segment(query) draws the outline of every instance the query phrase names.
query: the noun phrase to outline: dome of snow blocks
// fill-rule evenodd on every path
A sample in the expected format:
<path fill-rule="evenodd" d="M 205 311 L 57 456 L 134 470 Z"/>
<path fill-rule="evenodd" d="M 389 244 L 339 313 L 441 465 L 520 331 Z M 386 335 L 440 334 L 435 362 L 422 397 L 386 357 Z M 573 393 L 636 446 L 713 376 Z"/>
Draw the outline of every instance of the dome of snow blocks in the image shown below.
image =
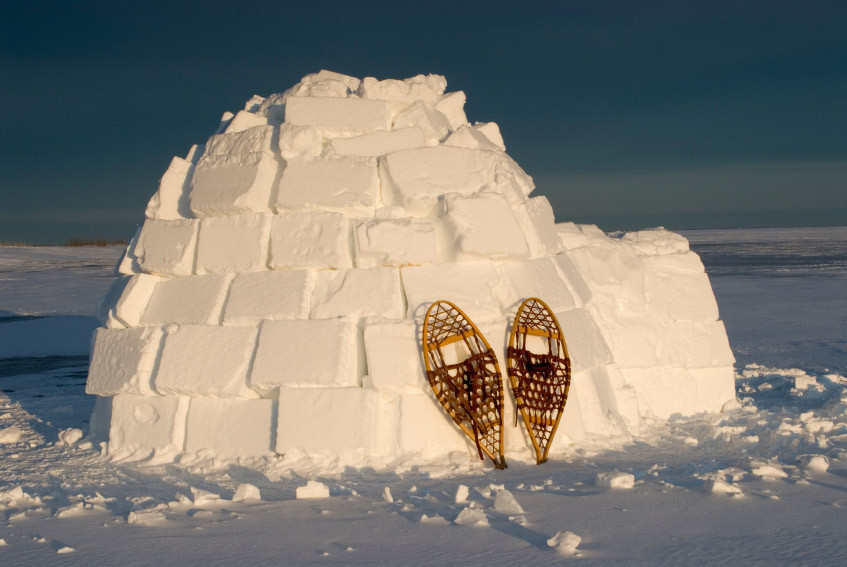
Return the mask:
<path fill-rule="evenodd" d="M 429 386 L 422 357 L 421 335 L 425 311 L 434 300 L 449 300 L 464 310 L 486 337 L 497 356 L 504 381 L 504 440 L 507 459 L 532 462 L 531 444 L 523 428 L 510 427 L 515 412 L 505 356 L 510 326 L 520 303 L 529 297 L 543 298 L 558 317 L 568 343 L 573 373 L 569 398 L 550 457 L 597 438 L 627 438 L 647 418 L 719 410 L 734 397 L 732 355 L 703 264 L 683 237 L 662 229 L 607 234 L 595 226 L 556 221 L 548 199 L 534 193 L 534 180 L 509 156 L 499 127 L 493 122 L 468 123 L 464 92 L 446 92 L 446 79 L 438 75 L 420 75 L 402 80 L 352 77 L 324 70 L 307 76 L 285 92 L 249 99 L 242 110 L 226 114 L 216 134 L 172 161 L 146 207 L 146 219 L 132 239 L 116 271 L 121 275 L 97 307 L 102 326 L 94 336 L 87 391 L 98 396 L 95 430 L 109 437 L 108 454 L 116 459 L 185 460 L 306 459 L 321 466 L 454 462 L 458 453 L 475 460 L 477 450 L 440 407 Z"/>

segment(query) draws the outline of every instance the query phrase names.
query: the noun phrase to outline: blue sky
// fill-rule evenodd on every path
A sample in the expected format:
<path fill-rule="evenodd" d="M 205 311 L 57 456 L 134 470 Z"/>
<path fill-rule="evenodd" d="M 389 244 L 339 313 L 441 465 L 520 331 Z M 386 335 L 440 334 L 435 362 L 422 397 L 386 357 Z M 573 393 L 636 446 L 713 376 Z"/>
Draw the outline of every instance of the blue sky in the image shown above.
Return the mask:
<path fill-rule="evenodd" d="M 436 3 L 346 2 L 6 2 L 1 49 L 0 239 L 60 243 L 72 237 L 129 237 L 171 158 L 211 135 L 223 111 L 239 109 L 251 95 L 284 91 L 304 75 L 324 68 L 361 77 L 397 78 L 432 72 L 446 75 L 449 90 L 465 90 L 469 120 L 500 123 L 509 153 L 536 179 L 538 193 L 549 197 L 560 220 L 597 223 L 607 231 L 661 225 L 673 228 L 846 224 L 847 214 L 847 2 L 599 2 L 465 2 L 459 7 Z"/>

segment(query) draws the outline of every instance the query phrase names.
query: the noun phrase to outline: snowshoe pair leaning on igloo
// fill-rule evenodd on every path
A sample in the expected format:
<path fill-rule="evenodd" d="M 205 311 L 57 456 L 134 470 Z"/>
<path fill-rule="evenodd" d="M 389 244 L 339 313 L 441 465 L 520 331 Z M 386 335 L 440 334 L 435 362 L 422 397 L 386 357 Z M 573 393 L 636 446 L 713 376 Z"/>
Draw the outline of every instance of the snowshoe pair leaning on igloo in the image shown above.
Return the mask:
<path fill-rule="evenodd" d="M 432 304 L 426 314 L 423 331 L 423 348 L 427 377 L 437 399 L 453 420 L 475 443 L 480 459 L 487 455 L 499 470 L 507 467 L 503 453 L 503 390 L 501 374 L 496 354 L 481 332 L 460 308 L 448 301 L 439 301 Z M 551 443 L 562 417 L 571 381 L 571 367 L 566 344 L 559 322 L 546 304 L 538 298 L 529 298 L 521 303 L 512 326 L 507 353 L 507 368 L 517 408 L 522 417 L 534 449 L 538 465 L 546 462 Z"/>
<path fill-rule="evenodd" d="M 320 71 L 283 93 L 249 99 L 242 111 L 225 114 L 218 131 L 183 158 L 176 156 L 146 208 L 144 224 L 132 239 L 118 268 L 120 276 L 100 304 L 101 329 L 96 330 L 86 391 L 98 397 L 91 432 L 108 439 L 108 454 L 116 459 L 192 462 L 202 458 L 253 460 L 280 454 L 294 463 L 302 457 L 319 466 L 367 466 L 404 459 L 423 465 L 475 452 L 451 419 L 501 465 L 503 452 L 513 459 L 557 454 L 569 445 L 629 435 L 646 419 L 719 410 L 734 397 L 733 358 L 704 267 L 684 237 L 659 229 L 610 237 L 595 226 L 558 223 L 545 196 L 533 196 L 533 180 L 508 154 L 496 123 L 468 123 L 463 92 L 445 92 L 446 80 L 436 74 L 401 80 L 361 79 Z M 425 309 L 441 297 L 460 305 L 491 340 L 502 337 L 522 300 L 543 297 L 567 334 L 574 379 L 552 449 L 550 432 L 512 435 L 499 424 L 512 418 L 493 355 L 447 370 L 434 400 L 421 358 L 421 333 Z M 477 339 L 478 356 L 490 350 L 475 330 L 453 344 L 442 343 L 450 331 L 468 333 L 443 304 L 431 312 L 432 327 L 430 369 L 464 363 Z M 514 391 L 529 422 L 551 427 L 560 414 L 538 414 L 544 390 L 517 377 L 544 370 L 547 361 L 506 355 L 504 341 L 493 341 L 498 360 L 509 361 Z M 483 377 L 486 399 L 477 399 L 463 375 L 474 368 L 498 378 Z M 524 348 L 545 337 L 517 331 L 512 348 Z M 564 401 L 565 387 L 557 383 L 554 399 Z M 439 407 L 448 401 L 450 419 Z"/>

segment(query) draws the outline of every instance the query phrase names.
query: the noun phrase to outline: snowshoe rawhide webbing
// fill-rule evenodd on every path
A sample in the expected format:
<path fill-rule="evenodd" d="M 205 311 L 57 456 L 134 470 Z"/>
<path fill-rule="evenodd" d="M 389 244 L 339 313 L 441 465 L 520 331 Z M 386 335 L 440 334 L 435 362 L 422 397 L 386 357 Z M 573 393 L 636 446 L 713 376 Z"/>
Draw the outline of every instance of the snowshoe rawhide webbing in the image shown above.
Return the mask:
<path fill-rule="evenodd" d="M 431 305 L 426 314 L 422 338 L 425 363 L 428 379 L 438 401 L 454 421 L 476 445 L 481 460 L 486 454 L 498 469 L 506 468 L 506 464 L 503 453 L 502 418 L 503 392 L 501 372 L 494 352 L 480 331 L 460 308 L 447 301 L 437 301 Z"/>
<path fill-rule="evenodd" d="M 518 408 L 533 444 L 538 464 L 546 462 L 551 443 L 560 422 L 567 399 L 571 378 L 571 366 L 566 344 L 558 321 L 545 303 L 537 298 L 529 298 L 522 303 L 515 317 L 510 336 L 507 352 L 507 369 Z M 531 352 L 527 339 L 535 349 L 547 352 Z"/>

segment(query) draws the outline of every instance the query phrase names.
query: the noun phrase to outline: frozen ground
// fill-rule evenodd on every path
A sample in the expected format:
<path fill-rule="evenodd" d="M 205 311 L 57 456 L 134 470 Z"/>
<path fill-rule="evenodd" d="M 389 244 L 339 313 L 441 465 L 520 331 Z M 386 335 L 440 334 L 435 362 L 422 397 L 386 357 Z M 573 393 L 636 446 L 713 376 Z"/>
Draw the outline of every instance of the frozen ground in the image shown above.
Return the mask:
<path fill-rule="evenodd" d="M 58 441 L 61 431 L 86 428 L 93 402 L 84 392 L 88 338 L 96 300 L 108 285 L 119 248 L 0 248 L 0 565 L 128 565 L 193 564 L 220 565 L 509 564 L 544 565 L 575 561 L 580 565 L 687 564 L 792 564 L 841 565 L 847 550 L 847 387 L 847 228 L 687 232 L 693 248 L 703 255 L 737 359 L 738 407 L 725 413 L 674 419 L 646 427 L 642 435 L 616 447 L 599 443 L 539 467 L 516 464 L 504 471 L 462 462 L 449 470 L 348 471 L 338 476 L 317 478 L 329 487 L 329 499 L 296 499 L 296 489 L 307 484 L 308 471 L 295 472 L 268 461 L 256 470 L 237 468 L 150 466 L 108 463 L 84 440 L 69 445 Z M 237 486 L 248 483 L 261 489 L 261 501 L 231 501 Z M 468 487 L 467 502 L 456 501 L 462 486 Z M 570 531 L 582 540 L 560 535 Z"/>

